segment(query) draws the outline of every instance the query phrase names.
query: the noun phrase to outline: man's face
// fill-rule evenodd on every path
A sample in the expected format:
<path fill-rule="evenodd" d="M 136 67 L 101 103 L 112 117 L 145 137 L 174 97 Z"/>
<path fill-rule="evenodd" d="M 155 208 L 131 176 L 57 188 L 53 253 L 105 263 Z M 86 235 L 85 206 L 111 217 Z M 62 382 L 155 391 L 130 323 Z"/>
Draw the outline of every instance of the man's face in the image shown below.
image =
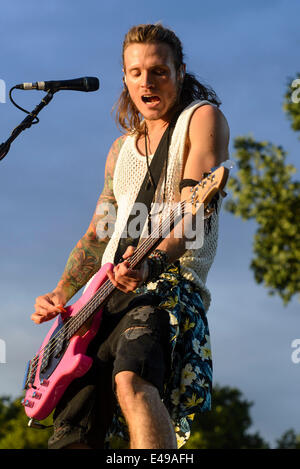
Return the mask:
<path fill-rule="evenodd" d="M 168 111 L 176 102 L 178 90 L 178 81 L 174 63 L 173 54 L 171 49 L 168 45 L 163 43 L 145 44 L 134 43 L 130 45 L 125 49 L 124 56 L 124 71 L 126 78 L 126 82 L 131 99 L 140 113 L 148 120 L 156 120 L 167 116 Z"/>

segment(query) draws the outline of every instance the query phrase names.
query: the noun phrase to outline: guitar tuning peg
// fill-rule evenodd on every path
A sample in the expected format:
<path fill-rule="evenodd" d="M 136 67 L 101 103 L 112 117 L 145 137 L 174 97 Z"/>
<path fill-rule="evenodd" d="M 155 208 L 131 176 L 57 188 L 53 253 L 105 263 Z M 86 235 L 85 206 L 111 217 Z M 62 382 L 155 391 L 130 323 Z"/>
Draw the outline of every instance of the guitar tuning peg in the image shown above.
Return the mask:
<path fill-rule="evenodd" d="M 215 210 L 214 208 L 206 208 L 204 211 L 204 219 L 206 219 L 210 217 Z"/>
<path fill-rule="evenodd" d="M 231 169 L 235 166 L 235 162 L 234 161 L 229 159 L 230 160 L 227 160 L 220 165 L 223 166 L 228 169 L 230 170 Z"/>

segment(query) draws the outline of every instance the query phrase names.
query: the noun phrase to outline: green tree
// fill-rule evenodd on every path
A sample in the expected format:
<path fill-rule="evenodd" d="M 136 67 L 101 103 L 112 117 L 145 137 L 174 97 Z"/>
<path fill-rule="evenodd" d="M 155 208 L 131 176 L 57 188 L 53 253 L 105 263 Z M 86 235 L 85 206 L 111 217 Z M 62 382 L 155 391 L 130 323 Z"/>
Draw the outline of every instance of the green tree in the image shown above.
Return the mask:
<path fill-rule="evenodd" d="M 287 431 L 281 436 L 281 438 L 276 441 L 277 445 L 276 449 L 300 449 L 300 434 L 297 435 L 293 429 L 291 429 Z"/>
<path fill-rule="evenodd" d="M 231 177 L 228 183 L 228 187 L 232 192 L 232 199 L 225 204 L 225 209 L 245 220 L 254 219 L 258 225 L 253 244 L 253 258 L 250 266 L 254 273 L 255 280 L 267 287 L 270 294 L 278 294 L 286 305 L 294 295 L 300 293 L 300 182 L 292 180 L 292 175 L 297 171 L 293 165 L 286 163 L 286 153 L 281 146 L 276 146 L 269 142 L 256 142 L 251 135 L 245 137 L 238 137 L 234 139 L 235 158 L 238 170 L 235 176 Z M 300 105 L 291 101 L 292 86 L 291 84 L 285 98 L 284 108 L 292 122 L 293 130 L 300 130 Z"/>
<path fill-rule="evenodd" d="M 249 413 L 250 409 L 253 404 L 244 399 L 241 392 L 237 389 L 215 385 L 213 393 L 212 410 L 195 417 L 190 438 L 183 449 L 267 449 L 270 445 L 257 433 L 250 433 L 249 429 L 252 423 Z M 52 432 L 51 428 L 42 430 L 28 428 L 28 419 L 20 403 L 21 397 L 12 401 L 9 397 L 3 396 L 0 400 L 0 449 L 47 449 L 47 442 Z M 296 434 L 295 430 L 289 429 L 277 441 L 277 448 L 284 449 L 300 449 L 300 434 Z M 128 448 L 127 443 L 117 438 L 112 446 L 113 449 Z M 52 416 L 40 423 L 47 425 L 52 425 Z"/>
<path fill-rule="evenodd" d="M 45 429 L 41 430 L 33 429 L 28 427 L 28 418 L 25 413 L 22 405 L 20 404 L 21 398 L 19 398 L 13 401 L 8 397 L 0 397 L 0 449 L 46 449 L 48 439 L 51 433 L 51 429 Z M 52 418 L 48 417 L 45 421 L 41 422 L 45 425 L 52 425 Z"/>
<path fill-rule="evenodd" d="M 250 408 L 253 404 L 242 399 L 242 393 L 237 389 L 226 387 L 221 387 L 216 385 L 213 391 L 212 402 L 212 411 L 196 415 L 193 424 L 190 438 L 183 449 L 267 449 L 269 446 L 258 433 L 249 434 L 248 430 L 252 423 L 249 413 Z"/>

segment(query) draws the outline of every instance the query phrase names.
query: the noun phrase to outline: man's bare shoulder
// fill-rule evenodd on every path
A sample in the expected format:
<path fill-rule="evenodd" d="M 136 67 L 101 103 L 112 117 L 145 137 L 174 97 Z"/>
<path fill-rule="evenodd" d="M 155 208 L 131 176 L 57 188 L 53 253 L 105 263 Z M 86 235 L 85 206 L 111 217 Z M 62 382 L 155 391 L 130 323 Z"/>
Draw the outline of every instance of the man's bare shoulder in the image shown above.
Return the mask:
<path fill-rule="evenodd" d="M 213 127 L 218 129 L 223 132 L 229 136 L 229 131 L 230 133 L 228 122 L 224 114 L 221 109 L 216 106 L 212 104 L 204 104 L 196 109 L 193 114 L 191 118 L 190 125 L 190 132 L 203 126 L 208 127 Z"/>
<path fill-rule="evenodd" d="M 110 174 L 110 176 L 113 176 L 115 166 L 122 147 L 124 143 L 127 136 L 128 135 L 122 135 L 115 139 L 110 148 L 109 152 L 107 156 L 105 171 L 106 174 Z"/>
<path fill-rule="evenodd" d="M 228 148 L 230 136 L 230 129 L 226 118 L 221 110 L 217 107 L 208 103 L 196 109 L 191 118 L 189 127 L 188 138 L 189 149 L 194 150 L 199 154 L 214 154 L 218 164 L 228 158 Z"/>
<path fill-rule="evenodd" d="M 120 150 L 124 143 L 126 139 L 128 134 L 123 134 L 120 136 L 114 141 L 112 146 L 117 150 L 120 151 Z"/>
<path fill-rule="evenodd" d="M 119 154 L 122 147 L 124 143 L 127 136 L 127 134 L 124 134 L 115 139 L 111 146 L 108 157 L 109 156 L 113 159 L 117 158 L 118 154 Z"/>

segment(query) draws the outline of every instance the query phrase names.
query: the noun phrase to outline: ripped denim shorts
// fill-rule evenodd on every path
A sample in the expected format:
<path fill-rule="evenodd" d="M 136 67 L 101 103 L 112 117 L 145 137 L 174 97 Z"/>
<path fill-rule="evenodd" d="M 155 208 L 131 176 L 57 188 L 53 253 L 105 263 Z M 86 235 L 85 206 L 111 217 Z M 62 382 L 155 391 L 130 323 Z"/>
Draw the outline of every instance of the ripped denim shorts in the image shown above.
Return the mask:
<path fill-rule="evenodd" d="M 49 440 L 48 445 L 49 449 L 60 449 L 75 443 L 82 443 L 96 449 L 103 448 L 104 440 L 117 404 L 114 384 L 116 374 L 122 371 L 132 371 L 156 387 L 162 397 L 164 382 L 170 366 L 170 345 L 169 340 L 170 332 L 169 315 L 166 311 L 159 309 L 144 296 L 134 299 L 127 311 L 111 315 L 105 309 L 98 334 L 90 345 L 87 353 L 94 358 L 92 367 L 83 377 L 75 379 L 68 388 L 59 403 L 54 413 L 54 433 Z"/>

